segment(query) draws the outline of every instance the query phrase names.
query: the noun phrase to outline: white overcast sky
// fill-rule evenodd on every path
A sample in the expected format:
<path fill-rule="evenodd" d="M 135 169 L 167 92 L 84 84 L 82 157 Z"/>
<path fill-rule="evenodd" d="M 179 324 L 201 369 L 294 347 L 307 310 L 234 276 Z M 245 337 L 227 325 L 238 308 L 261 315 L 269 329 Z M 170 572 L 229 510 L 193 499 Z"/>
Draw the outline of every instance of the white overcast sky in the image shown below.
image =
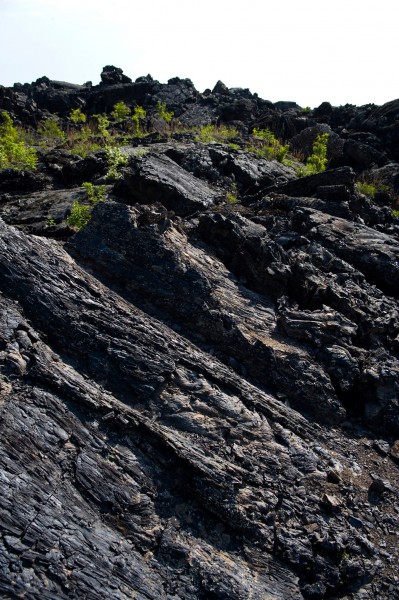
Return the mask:
<path fill-rule="evenodd" d="M 99 83 L 102 66 L 111 64 L 122 68 L 125 74 L 133 79 L 149 73 L 163 83 L 175 76 L 190 78 L 199 91 L 213 87 L 219 78 L 229 87 L 245 87 L 271 101 L 292 100 L 303 106 L 315 107 L 326 100 L 337 106 L 349 103 L 359 105 L 371 102 L 381 104 L 399 97 L 399 80 L 397 76 L 399 7 L 394 0 L 202 0 L 195 2 L 184 0 L 0 0 L 0 84 L 9 86 L 16 82 L 31 82 L 44 75 L 52 79 L 81 83 L 91 80 L 95 84 Z"/>

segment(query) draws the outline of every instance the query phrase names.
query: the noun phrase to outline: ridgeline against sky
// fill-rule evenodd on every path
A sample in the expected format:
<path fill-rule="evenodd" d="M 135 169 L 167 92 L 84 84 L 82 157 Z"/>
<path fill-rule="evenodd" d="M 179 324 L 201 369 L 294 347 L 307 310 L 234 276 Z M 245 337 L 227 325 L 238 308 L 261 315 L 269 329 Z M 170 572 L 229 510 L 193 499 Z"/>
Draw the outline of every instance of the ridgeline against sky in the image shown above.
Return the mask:
<path fill-rule="evenodd" d="M 95 82 L 102 65 L 111 63 L 120 66 L 133 78 L 149 73 L 158 80 L 165 81 L 175 76 L 190 77 L 199 91 L 210 88 L 221 78 L 229 87 L 245 87 L 272 101 L 294 100 L 302 106 L 314 107 L 326 100 L 337 106 L 347 104 L 382 104 L 399 97 L 396 73 L 396 59 L 399 53 L 398 38 L 391 0 L 350 0 L 337 0 L 333 3 L 322 0 L 309 0 L 266 3 L 262 0 L 249 0 L 245 4 L 222 0 L 188 4 L 182 0 L 134 2 L 130 0 L 93 0 L 60 2 L 56 0 L 1 0 L 0 5 L 0 19 L 2 26 L 0 53 L 4 57 L 0 69 L 0 84 L 9 86 L 16 82 L 31 82 L 42 76 L 80 83 L 90 80 Z"/>

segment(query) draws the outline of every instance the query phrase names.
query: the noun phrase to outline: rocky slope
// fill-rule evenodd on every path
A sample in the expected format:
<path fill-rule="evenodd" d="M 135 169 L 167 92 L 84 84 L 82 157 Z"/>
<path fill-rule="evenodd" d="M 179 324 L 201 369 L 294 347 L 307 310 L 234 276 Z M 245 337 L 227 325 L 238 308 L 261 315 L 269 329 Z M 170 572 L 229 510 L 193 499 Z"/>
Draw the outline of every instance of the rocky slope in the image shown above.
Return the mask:
<path fill-rule="evenodd" d="M 380 107 L 332 107 L 327 102 L 309 112 L 290 102 L 272 104 L 243 89 L 228 89 L 221 83 L 200 95 L 189 80 L 176 78 L 163 85 L 147 76 L 133 82 L 117 68 L 105 67 L 100 86 L 80 86 L 42 79 L 34 83 L 0 89 L 0 110 L 8 110 L 16 121 L 31 127 L 55 112 L 62 121 L 77 106 L 88 115 L 110 110 L 118 100 L 147 108 L 147 130 L 157 126 L 156 102 L 166 102 L 180 128 L 129 140 L 123 151 L 130 156 L 119 181 L 105 186 L 105 201 L 95 205 L 89 224 L 77 233 L 66 222 L 74 201 L 84 198 L 81 182 L 105 183 L 106 156 L 100 151 L 82 159 L 61 148 L 41 150 L 39 168 L 33 172 L 0 170 L 0 592 L 3 598 L 178 599 L 389 599 L 398 597 L 399 449 L 399 220 L 392 214 L 399 187 L 399 99 Z M 329 132 L 329 168 L 323 173 L 299 178 L 295 166 L 255 157 L 243 142 L 254 127 L 268 128 L 306 158 L 318 133 Z M 202 143 L 186 128 L 211 123 L 234 125 L 241 135 L 234 144 Z M 371 198 L 361 194 L 355 183 L 359 180 L 383 182 L 388 187 Z M 226 201 L 233 188 L 239 202 Z"/>

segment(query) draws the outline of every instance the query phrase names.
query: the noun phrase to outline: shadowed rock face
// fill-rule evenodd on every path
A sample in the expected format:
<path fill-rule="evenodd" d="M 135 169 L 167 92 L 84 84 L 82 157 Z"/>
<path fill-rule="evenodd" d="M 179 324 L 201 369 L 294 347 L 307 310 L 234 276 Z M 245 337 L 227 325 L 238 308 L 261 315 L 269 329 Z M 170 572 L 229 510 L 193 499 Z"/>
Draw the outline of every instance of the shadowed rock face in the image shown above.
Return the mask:
<path fill-rule="evenodd" d="M 184 600 L 391 599 L 397 594 L 399 459 L 399 312 L 399 227 L 384 199 L 365 198 L 354 186 L 359 161 L 345 161 L 345 151 L 333 158 L 340 167 L 299 179 L 294 169 L 227 145 L 195 143 L 193 136 L 186 142 L 146 140 L 146 153 L 132 154 L 119 182 L 105 189 L 106 198 L 93 209 L 90 223 L 77 234 L 65 223 L 74 202 L 85 198 L 79 184 L 87 178 L 102 184 L 106 166 L 103 152 L 81 161 L 59 150 L 45 156 L 36 174 L 0 171 L 0 590 L 2 597 Z M 255 117 L 307 141 L 303 119 L 330 123 L 336 150 L 344 148 L 343 123 L 361 123 L 360 109 L 325 106 L 306 118 L 294 102 L 273 105 L 243 90 L 229 90 L 220 81 L 209 94 L 200 96 L 190 81 L 176 78 L 163 86 L 149 76 L 132 83 L 118 68 L 104 67 L 101 86 L 76 87 L 45 79 L 1 93 L 0 98 L 16 106 L 24 94 L 68 104 L 73 94 L 97 104 L 133 98 L 143 85 L 149 107 L 159 98 L 197 123 L 219 113 L 248 125 Z M 395 103 L 362 112 L 374 135 L 357 135 L 358 144 L 373 143 L 378 154 L 390 156 Z M 380 160 L 371 168 L 394 183 L 399 165 Z M 240 201 L 232 204 L 225 200 L 234 183 Z M 380 137 L 377 125 L 384 115 L 390 120 Z"/>

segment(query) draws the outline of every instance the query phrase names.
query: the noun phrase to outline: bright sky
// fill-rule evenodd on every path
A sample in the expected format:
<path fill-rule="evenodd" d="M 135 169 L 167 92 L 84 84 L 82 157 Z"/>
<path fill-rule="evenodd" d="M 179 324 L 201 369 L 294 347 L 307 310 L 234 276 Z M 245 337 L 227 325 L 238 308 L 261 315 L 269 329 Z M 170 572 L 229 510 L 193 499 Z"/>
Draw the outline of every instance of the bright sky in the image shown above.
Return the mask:
<path fill-rule="evenodd" d="M 31 82 L 44 75 L 52 79 L 81 83 L 91 80 L 95 84 L 99 83 L 102 67 L 109 64 L 122 68 L 125 74 L 133 79 L 149 73 L 163 83 L 173 76 L 189 77 L 200 92 L 213 87 L 219 78 L 229 87 L 244 87 L 271 101 L 292 100 L 303 106 L 315 107 L 326 100 L 337 106 L 349 103 L 359 105 L 371 102 L 381 104 L 399 97 L 399 81 L 397 77 L 397 59 L 399 55 L 398 10 L 393 0 L 202 0 L 195 2 L 184 0 L 0 0 L 0 84 L 9 86 L 16 82 Z"/>

